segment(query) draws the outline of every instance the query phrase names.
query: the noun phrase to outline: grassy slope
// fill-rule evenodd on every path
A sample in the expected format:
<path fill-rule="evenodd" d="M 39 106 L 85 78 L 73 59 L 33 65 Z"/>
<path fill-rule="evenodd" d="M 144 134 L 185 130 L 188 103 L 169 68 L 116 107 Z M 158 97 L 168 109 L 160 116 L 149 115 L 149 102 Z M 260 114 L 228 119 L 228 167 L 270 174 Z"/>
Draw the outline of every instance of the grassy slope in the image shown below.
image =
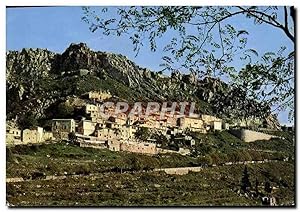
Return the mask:
<path fill-rule="evenodd" d="M 89 148 L 80 148 L 76 146 L 64 143 L 45 144 L 37 146 L 19 146 L 7 149 L 7 177 L 31 177 L 37 172 L 49 175 L 63 175 L 65 171 L 69 174 L 81 174 L 86 175 L 81 177 L 69 177 L 64 180 L 56 180 L 46 181 L 36 180 L 28 182 L 12 183 L 7 184 L 7 200 L 14 205 L 137 205 L 260 205 L 259 201 L 251 199 L 238 195 L 238 191 L 244 167 L 243 165 L 209 167 L 201 172 L 180 176 L 170 176 L 163 173 L 131 173 L 121 174 L 117 168 L 137 170 L 159 167 L 174 167 L 200 165 L 202 161 L 197 158 L 182 156 L 177 154 L 150 156 L 121 152 L 112 152 L 108 150 L 100 150 Z M 278 200 L 279 204 L 291 205 L 294 198 L 294 165 L 292 161 L 287 162 L 275 162 L 263 164 L 249 164 L 250 179 L 253 186 L 258 178 L 262 190 L 265 181 L 270 181 L 272 185 L 280 188 L 273 191 Z M 243 155 L 248 147 L 260 149 L 262 144 L 258 142 L 253 143 L 249 146 L 227 133 L 223 132 L 204 135 L 199 135 L 199 139 L 212 146 L 213 153 L 206 154 L 215 159 L 216 154 L 220 159 L 222 154 L 226 154 L 228 159 L 232 152 L 238 152 Z M 278 147 L 274 140 L 264 143 L 266 150 L 276 151 Z M 289 152 L 291 147 L 289 142 L 280 145 L 280 151 Z M 96 178 L 85 174 L 95 173 Z"/>
<path fill-rule="evenodd" d="M 36 172 L 43 172 L 48 175 L 63 175 L 65 171 L 72 174 L 85 173 L 96 173 L 115 170 L 116 168 L 140 170 L 150 168 L 168 167 L 189 166 L 196 163 L 196 159 L 191 157 L 185 157 L 177 154 L 150 156 L 146 155 L 121 152 L 113 152 L 106 149 L 100 150 L 89 148 L 82 148 L 62 142 L 62 143 L 27 146 L 19 146 L 7 148 L 8 157 L 7 162 L 7 177 L 29 177 Z"/>
<path fill-rule="evenodd" d="M 127 205 L 138 206 L 145 205 L 149 206 L 160 205 L 176 206 L 191 205 L 211 205 L 215 206 L 222 205 L 261 205 L 258 200 L 247 198 L 238 194 L 238 190 L 240 185 L 240 181 L 244 167 L 242 164 L 229 167 L 213 167 L 206 169 L 199 173 L 192 173 L 182 176 L 172 176 L 161 173 L 110 174 L 98 175 L 98 178 L 92 177 L 84 177 L 70 178 L 63 180 L 41 181 L 40 180 L 22 183 L 12 183 L 8 184 L 8 193 L 7 198 L 9 202 L 15 205 L 23 205 L 33 206 L 42 205 L 46 206 L 50 205 L 67 206 L 94 206 L 98 205 L 111 206 L 123 206 Z M 249 165 L 250 180 L 254 185 L 256 177 L 262 187 L 265 180 L 273 179 L 272 186 L 276 186 L 281 185 L 277 181 L 284 179 L 289 187 L 282 187 L 274 192 L 274 196 L 278 198 L 278 204 L 291 204 L 294 197 L 293 172 L 293 165 L 282 162 L 271 164 Z M 272 174 L 266 177 L 265 172 Z"/>
<path fill-rule="evenodd" d="M 248 144 L 244 143 L 227 132 L 223 132 L 205 134 L 198 134 L 196 140 L 196 153 L 201 157 L 195 157 L 183 156 L 176 154 L 172 154 L 151 156 L 122 152 L 112 152 L 106 149 L 100 150 L 89 148 L 81 148 L 77 146 L 62 142 L 62 143 L 25 146 L 7 147 L 7 177 L 29 177 L 36 172 L 42 172 L 48 175 L 63 175 L 65 172 L 73 174 L 84 173 L 96 173 L 120 169 L 125 169 L 138 170 L 165 167 L 199 166 L 205 164 L 221 164 L 225 162 L 243 161 L 247 160 L 282 159 L 287 156 L 293 159 L 293 146 L 290 140 L 280 140 L 276 139 L 269 141 L 260 141 Z M 212 158 L 208 162 L 207 158 Z"/>

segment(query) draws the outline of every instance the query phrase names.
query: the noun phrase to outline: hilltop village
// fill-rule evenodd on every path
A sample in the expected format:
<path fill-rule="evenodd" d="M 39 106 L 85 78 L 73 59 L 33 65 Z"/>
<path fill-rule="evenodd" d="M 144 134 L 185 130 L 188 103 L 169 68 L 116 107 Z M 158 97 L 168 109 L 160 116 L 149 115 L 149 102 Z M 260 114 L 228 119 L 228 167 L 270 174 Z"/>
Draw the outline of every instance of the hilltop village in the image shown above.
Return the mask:
<path fill-rule="evenodd" d="M 8 145 L 29 144 L 66 140 L 75 142 L 82 147 L 105 148 L 114 151 L 125 151 L 138 153 L 151 154 L 174 152 L 184 155 L 191 153 L 189 148 L 181 148 L 174 150 L 163 148 L 159 140 L 159 136 L 173 142 L 184 141 L 187 147 L 192 147 L 195 143 L 194 139 L 190 136 L 188 132 L 206 133 L 212 131 L 228 130 L 233 127 L 237 129 L 245 126 L 245 122 L 236 122 L 230 125 L 221 119 L 212 115 L 202 114 L 198 117 L 188 116 L 177 117 L 176 115 L 167 113 L 162 119 L 158 112 L 152 113 L 147 117 L 138 115 L 128 117 L 128 113 L 121 113 L 115 114 L 115 105 L 106 108 L 107 119 L 100 115 L 100 106 L 108 100 L 114 97 L 107 91 L 90 91 L 80 97 L 81 102 L 80 106 L 84 111 L 84 116 L 77 120 L 71 118 L 53 119 L 52 124 L 51 131 L 46 131 L 41 127 L 35 127 L 21 130 L 7 123 L 6 141 Z M 247 132 L 239 130 L 231 131 L 243 140 L 247 142 L 258 140 L 268 140 L 273 137 L 267 134 L 247 130 Z M 158 137 L 154 138 L 143 136 L 149 132 L 154 132 Z"/>

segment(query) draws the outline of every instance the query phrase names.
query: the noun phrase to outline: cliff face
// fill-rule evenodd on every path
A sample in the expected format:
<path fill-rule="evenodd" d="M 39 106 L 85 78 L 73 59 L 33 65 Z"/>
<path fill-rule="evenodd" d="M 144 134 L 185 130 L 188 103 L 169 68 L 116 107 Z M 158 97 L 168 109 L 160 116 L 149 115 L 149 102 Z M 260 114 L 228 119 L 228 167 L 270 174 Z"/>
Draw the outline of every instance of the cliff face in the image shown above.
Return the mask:
<path fill-rule="evenodd" d="M 197 108 L 199 112 L 223 116 L 227 116 L 225 113 L 221 114 L 217 107 L 223 107 L 232 103 L 221 100 L 219 102 L 219 97 L 229 93 L 230 88 L 225 82 L 211 78 L 207 78 L 199 80 L 195 74 L 182 74 L 179 72 L 172 73 L 171 77 L 164 76 L 145 68 L 140 67 L 128 59 L 124 56 L 115 54 L 91 50 L 83 43 L 78 44 L 72 44 L 61 54 L 54 53 L 43 49 L 23 49 L 21 52 L 13 51 L 8 52 L 6 57 L 7 61 L 6 65 L 7 113 L 7 119 L 16 119 L 20 122 L 25 122 L 29 119 L 40 120 L 48 119 L 54 116 L 58 105 L 63 102 L 71 96 L 79 96 L 87 91 L 100 89 L 109 90 L 112 94 L 128 101 L 193 101 L 197 103 Z M 48 111 L 52 111 L 50 117 Z"/>

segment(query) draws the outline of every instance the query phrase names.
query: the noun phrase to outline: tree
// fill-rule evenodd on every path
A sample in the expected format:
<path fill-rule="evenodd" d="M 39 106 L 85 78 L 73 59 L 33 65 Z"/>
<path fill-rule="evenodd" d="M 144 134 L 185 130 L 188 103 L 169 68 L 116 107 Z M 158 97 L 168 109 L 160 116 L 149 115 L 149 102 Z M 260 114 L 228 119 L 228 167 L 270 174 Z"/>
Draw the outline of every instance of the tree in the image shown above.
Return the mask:
<path fill-rule="evenodd" d="M 208 155 L 204 156 L 201 156 L 197 158 L 197 162 L 200 163 L 201 166 L 208 166 L 212 165 L 213 161 L 211 157 Z"/>
<path fill-rule="evenodd" d="M 294 30 L 295 18 L 295 7 L 278 7 L 274 6 L 262 7 L 253 6 L 247 7 L 236 6 L 228 7 L 186 6 L 136 7 L 120 7 L 116 9 L 116 17 L 104 19 L 107 8 L 97 11 L 88 7 L 83 7 L 84 13 L 82 19 L 88 23 L 92 32 L 98 31 L 108 36 L 114 35 L 118 36 L 129 35 L 137 55 L 144 44 L 148 44 L 152 52 L 157 50 L 157 40 L 164 36 L 168 36 L 172 33 L 170 40 L 163 48 L 165 54 L 162 58 L 164 62 L 162 66 L 164 70 L 174 71 L 179 70 L 187 70 L 197 74 L 199 78 L 210 76 L 228 78 L 231 84 L 235 84 L 242 87 L 247 96 L 271 106 L 277 105 L 276 111 L 288 109 L 293 113 L 294 109 L 294 83 L 294 50 L 287 52 L 286 47 L 279 47 L 279 52 L 266 52 L 261 58 L 255 49 L 247 48 L 247 40 L 249 33 L 244 29 L 237 29 L 234 25 L 229 23 L 233 17 L 242 17 L 253 20 L 255 25 L 263 24 L 271 26 L 280 31 L 294 44 L 295 40 Z M 244 60 L 248 65 L 243 71 L 237 70 L 230 64 L 236 60 Z"/>
<path fill-rule="evenodd" d="M 266 180 L 264 188 L 265 192 L 269 193 L 269 195 L 272 191 L 272 188 L 270 183 L 271 182 L 267 181 Z"/>
<path fill-rule="evenodd" d="M 222 161 L 221 160 L 218 154 L 217 153 L 213 153 L 211 154 L 210 155 L 210 156 L 214 164 L 218 164 Z"/>
<path fill-rule="evenodd" d="M 154 133 L 153 136 L 154 139 L 156 139 L 156 142 L 161 145 L 162 149 L 163 148 L 167 147 L 168 143 L 168 138 L 163 134 L 159 132 L 158 133 Z"/>
<path fill-rule="evenodd" d="M 246 165 L 243 172 L 243 176 L 241 182 L 241 188 L 243 192 L 244 190 L 245 194 L 249 189 L 250 187 L 251 189 L 251 183 L 249 179 L 249 175 L 248 170 Z"/>
<path fill-rule="evenodd" d="M 38 125 L 38 123 L 37 119 L 31 111 L 27 112 L 25 112 L 25 113 L 19 116 L 18 123 L 21 129 L 27 129 Z"/>
<path fill-rule="evenodd" d="M 259 194 L 259 187 L 258 189 L 259 185 L 259 182 L 257 178 L 256 177 L 255 186 L 255 190 L 257 197 Z"/>
<path fill-rule="evenodd" d="M 57 111 L 56 116 L 60 118 L 65 118 L 72 117 L 74 113 L 74 108 L 70 105 L 65 102 L 60 103 L 57 107 Z"/>
<path fill-rule="evenodd" d="M 151 134 L 148 128 L 144 127 L 140 127 L 135 133 L 135 137 L 138 139 L 145 141 L 149 138 L 150 138 L 150 134 Z"/>
<path fill-rule="evenodd" d="M 76 138 L 75 132 L 70 132 L 68 135 L 68 140 L 73 143 L 77 141 L 77 136 Z"/>

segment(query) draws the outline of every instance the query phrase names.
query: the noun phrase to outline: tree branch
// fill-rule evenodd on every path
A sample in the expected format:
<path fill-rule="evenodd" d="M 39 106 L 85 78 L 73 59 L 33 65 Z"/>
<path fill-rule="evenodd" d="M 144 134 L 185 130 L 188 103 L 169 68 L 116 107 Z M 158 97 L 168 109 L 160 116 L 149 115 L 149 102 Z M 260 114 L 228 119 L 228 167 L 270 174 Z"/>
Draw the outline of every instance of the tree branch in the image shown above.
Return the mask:
<path fill-rule="evenodd" d="M 295 38 L 294 37 L 286 27 L 281 24 L 275 19 L 272 16 L 268 15 L 265 13 L 255 10 L 246 9 L 240 6 L 237 6 L 237 8 L 238 8 L 254 17 L 263 22 L 271 25 L 275 27 L 283 30 L 288 37 L 293 43 L 295 42 Z M 273 21 L 273 22 L 267 20 L 262 17 L 265 17 Z M 257 14 L 261 15 L 261 17 L 257 15 Z"/>
<path fill-rule="evenodd" d="M 288 29 L 288 17 L 287 8 L 288 7 L 284 6 L 284 16 L 285 24 L 285 28 Z"/>

